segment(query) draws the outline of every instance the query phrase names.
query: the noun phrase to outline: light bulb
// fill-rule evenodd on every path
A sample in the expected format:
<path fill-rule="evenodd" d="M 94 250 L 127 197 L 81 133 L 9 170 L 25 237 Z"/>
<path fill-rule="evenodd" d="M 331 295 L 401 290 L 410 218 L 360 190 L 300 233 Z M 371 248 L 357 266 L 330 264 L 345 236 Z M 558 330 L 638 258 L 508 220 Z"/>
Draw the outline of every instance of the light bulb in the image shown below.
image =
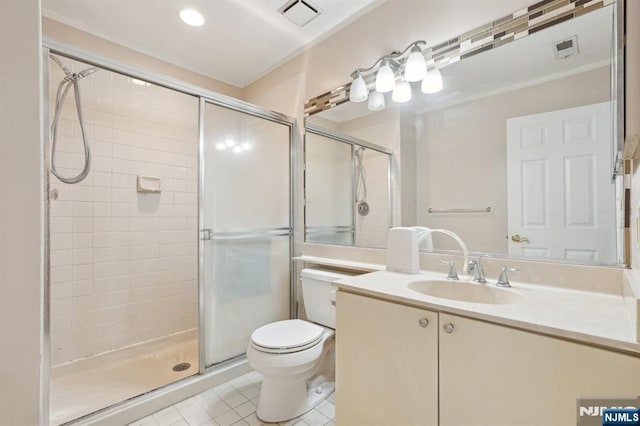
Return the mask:
<path fill-rule="evenodd" d="M 180 19 L 188 25 L 197 27 L 202 26 L 205 22 L 204 16 L 197 11 L 193 9 L 184 9 L 179 12 Z"/>
<path fill-rule="evenodd" d="M 220 142 L 217 142 L 215 146 L 216 149 L 222 151 L 226 149 L 227 147 L 224 143 Z"/>
<path fill-rule="evenodd" d="M 421 85 L 421 89 L 422 93 L 428 94 L 432 94 L 440 91 L 443 87 L 443 82 L 441 74 L 439 70 L 435 69 L 428 72 L 426 76 L 423 80 Z"/>
<path fill-rule="evenodd" d="M 381 92 L 374 91 L 370 94 L 368 102 L 368 110 L 373 111 L 377 111 L 381 110 L 385 108 L 385 101 L 384 96 Z"/>
<path fill-rule="evenodd" d="M 241 146 L 242 150 L 247 151 L 251 151 L 253 147 L 251 144 L 252 143 L 245 142 L 241 144 Z"/>
<path fill-rule="evenodd" d="M 383 93 L 389 92 L 394 90 L 395 84 L 395 77 L 393 72 L 391 68 L 385 60 L 383 65 L 378 69 L 376 79 L 376 91 Z"/>
<path fill-rule="evenodd" d="M 407 59 L 405 66 L 404 76 L 406 81 L 411 82 L 420 81 L 425 77 L 427 73 L 426 62 L 423 55 L 421 50 L 416 46 Z"/>
<path fill-rule="evenodd" d="M 393 102 L 402 103 L 409 101 L 411 98 L 411 88 L 410 84 L 406 81 L 402 81 L 398 83 L 393 91 L 392 98 Z"/>
<path fill-rule="evenodd" d="M 233 148 L 233 152 L 237 154 L 243 152 L 243 150 L 241 146 L 234 146 Z"/>
<path fill-rule="evenodd" d="M 367 100 L 369 93 L 365 82 L 362 76 L 358 73 L 357 77 L 353 79 L 350 89 L 350 102 L 362 102 Z"/>
<path fill-rule="evenodd" d="M 235 141 L 233 139 L 229 138 L 230 139 L 227 139 L 225 143 L 227 147 L 231 148 L 231 147 L 235 146 Z"/>

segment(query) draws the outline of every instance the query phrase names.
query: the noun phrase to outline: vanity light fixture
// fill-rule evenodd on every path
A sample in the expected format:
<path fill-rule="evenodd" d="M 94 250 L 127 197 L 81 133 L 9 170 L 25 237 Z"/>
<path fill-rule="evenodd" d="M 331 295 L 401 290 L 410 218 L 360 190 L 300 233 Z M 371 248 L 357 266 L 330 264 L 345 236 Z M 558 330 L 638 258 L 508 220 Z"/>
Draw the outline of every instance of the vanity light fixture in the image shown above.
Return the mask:
<path fill-rule="evenodd" d="M 368 109 L 371 111 L 377 111 L 385 109 L 385 99 L 383 94 L 374 90 L 369 96 L 368 101 Z"/>
<path fill-rule="evenodd" d="M 381 93 L 386 93 L 394 90 L 395 86 L 395 76 L 393 70 L 392 70 L 388 60 L 384 60 L 382 66 L 378 69 L 376 77 L 376 82 L 375 86 L 377 91 Z"/>
<path fill-rule="evenodd" d="M 419 46 L 416 45 L 411 48 L 411 52 L 407 59 L 405 66 L 405 70 L 404 75 L 406 81 L 410 82 L 414 82 L 423 80 L 427 73 L 427 67 L 425 59 L 422 50 Z"/>
<path fill-rule="evenodd" d="M 401 103 L 408 102 L 411 98 L 411 87 L 409 82 L 405 81 L 400 81 L 395 87 L 392 94 L 392 99 L 394 102 Z"/>
<path fill-rule="evenodd" d="M 367 100 L 369 94 L 366 83 L 360 73 L 358 73 L 356 78 L 353 81 L 351 85 L 350 96 L 350 102 L 362 102 Z"/>
<path fill-rule="evenodd" d="M 180 18 L 185 24 L 196 27 L 202 26 L 205 22 L 205 20 L 201 13 L 193 9 L 184 9 L 179 12 Z"/>
<path fill-rule="evenodd" d="M 443 82 L 441 74 L 438 69 L 433 69 L 428 72 L 426 76 L 422 81 L 421 86 L 421 92 L 427 94 L 431 94 L 439 92 L 443 87 Z"/>
<path fill-rule="evenodd" d="M 434 67 L 434 61 L 430 60 L 432 70 L 428 71 L 424 54 L 425 41 L 420 40 L 412 43 L 401 52 L 395 51 L 378 59 L 370 68 L 358 68 L 351 74 L 352 80 L 349 90 L 349 101 L 354 102 L 363 102 L 368 100 L 368 110 L 377 111 L 385 108 L 384 93 L 392 92 L 391 99 L 399 103 L 408 102 L 412 96 L 411 82 L 421 82 L 421 92 L 431 94 L 440 91 L 443 87 L 442 77 L 439 70 Z M 375 90 L 369 93 L 369 86 L 374 86 Z"/>

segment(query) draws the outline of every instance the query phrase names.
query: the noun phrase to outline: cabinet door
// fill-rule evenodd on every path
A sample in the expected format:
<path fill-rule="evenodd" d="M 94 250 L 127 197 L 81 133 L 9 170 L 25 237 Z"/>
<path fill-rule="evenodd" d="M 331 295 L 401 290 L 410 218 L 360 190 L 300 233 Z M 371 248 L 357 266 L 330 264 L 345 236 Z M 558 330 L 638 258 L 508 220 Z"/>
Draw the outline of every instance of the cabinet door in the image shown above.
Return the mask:
<path fill-rule="evenodd" d="M 625 397 L 634 398 L 640 394 L 640 358 L 496 325 L 440 313 L 440 422 L 441 426 L 480 425 L 564 425 L 577 424 L 577 397 Z M 450 334 L 443 331 L 448 323 L 455 327 Z"/>
<path fill-rule="evenodd" d="M 438 358 L 437 313 L 339 291 L 337 297 L 336 356 L 336 423 L 340 426 L 367 425 L 436 425 L 438 421 Z"/>

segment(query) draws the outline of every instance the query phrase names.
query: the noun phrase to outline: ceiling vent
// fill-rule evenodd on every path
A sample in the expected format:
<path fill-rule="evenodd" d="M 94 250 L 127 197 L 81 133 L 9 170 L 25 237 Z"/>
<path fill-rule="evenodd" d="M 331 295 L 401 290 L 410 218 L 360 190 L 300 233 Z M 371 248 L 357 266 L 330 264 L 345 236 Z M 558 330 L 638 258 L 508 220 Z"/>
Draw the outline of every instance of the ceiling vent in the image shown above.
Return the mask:
<path fill-rule="evenodd" d="M 565 59 L 571 56 L 577 55 L 579 52 L 578 47 L 577 36 L 572 36 L 572 37 L 559 41 L 555 42 L 553 46 L 554 48 L 554 55 L 556 60 Z"/>
<path fill-rule="evenodd" d="M 320 8 L 308 0 L 291 0 L 279 9 L 279 12 L 291 21 L 302 27 L 318 16 L 321 12 Z"/>

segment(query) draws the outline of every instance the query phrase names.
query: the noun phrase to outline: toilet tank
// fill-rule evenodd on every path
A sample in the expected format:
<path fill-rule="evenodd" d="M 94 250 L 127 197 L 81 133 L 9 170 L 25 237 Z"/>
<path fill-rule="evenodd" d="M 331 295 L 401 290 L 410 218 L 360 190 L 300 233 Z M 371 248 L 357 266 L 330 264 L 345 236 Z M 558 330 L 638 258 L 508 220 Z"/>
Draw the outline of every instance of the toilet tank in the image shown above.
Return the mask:
<path fill-rule="evenodd" d="M 357 273 L 341 272 L 318 268 L 307 268 L 302 270 L 300 274 L 304 305 L 308 320 L 321 325 L 335 329 L 336 319 L 335 297 L 336 288 L 332 284 L 334 281 L 355 275 Z"/>

